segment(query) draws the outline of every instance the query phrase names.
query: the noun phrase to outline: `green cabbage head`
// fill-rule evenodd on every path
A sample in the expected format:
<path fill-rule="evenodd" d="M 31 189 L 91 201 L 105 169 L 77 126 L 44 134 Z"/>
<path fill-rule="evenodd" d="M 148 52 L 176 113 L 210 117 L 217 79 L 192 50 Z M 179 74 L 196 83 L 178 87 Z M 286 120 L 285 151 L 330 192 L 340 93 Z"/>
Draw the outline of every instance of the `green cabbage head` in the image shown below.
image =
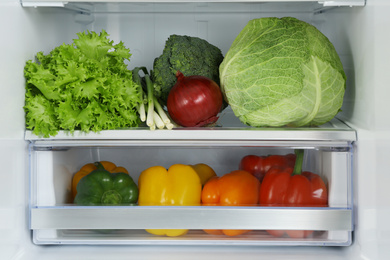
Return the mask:
<path fill-rule="evenodd" d="M 220 66 L 220 83 L 225 99 L 231 107 L 234 113 L 243 123 L 253 126 L 282 126 L 286 125 L 295 126 L 320 125 L 329 121 L 339 112 L 342 105 L 346 84 L 346 78 L 341 61 L 332 43 L 320 31 L 310 24 L 291 17 L 275 18 L 270 17 L 251 20 L 235 39 Z"/>

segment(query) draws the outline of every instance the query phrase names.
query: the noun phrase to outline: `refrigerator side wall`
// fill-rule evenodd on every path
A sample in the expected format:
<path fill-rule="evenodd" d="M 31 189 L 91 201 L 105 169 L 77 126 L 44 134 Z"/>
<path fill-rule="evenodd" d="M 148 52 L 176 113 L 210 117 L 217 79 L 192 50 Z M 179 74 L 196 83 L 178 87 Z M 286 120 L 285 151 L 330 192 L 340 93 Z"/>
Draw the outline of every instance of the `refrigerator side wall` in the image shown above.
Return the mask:
<path fill-rule="evenodd" d="M 327 24 L 323 27 L 324 31 L 335 45 L 342 59 L 348 78 L 348 84 L 343 107 L 340 116 L 357 130 L 358 141 L 356 143 L 356 150 L 353 169 L 355 222 L 354 243 L 352 247 L 348 249 L 351 257 L 363 257 L 367 259 L 387 259 L 390 254 L 389 246 L 390 241 L 389 236 L 390 226 L 387 220 L 390 218 L 390 203 L 388 199 L 389 195 L 387 185 L 390 181 L 390 177 L 388 173 L 390 152 L 390 119 L 388 105 L 388 98 L 390 94 L 389 84 L 390 80 L 389 67 L 390 53 L 388 49 L 390 39 L 388 31 L 390 4 L 388 0 L 367 0 L 367 5 L 362 8 L 343 8 L 324 14 L 324 20 Z"/>
<path fill-rule="evenodd" d="M 54 9 L 49 12 L 33 8 L 26 9 L 22 8 L 18 0 L 1 0 L 0 5 L 1 51 L 0 72 L 0 164 L 4 166 L 0 178 L 0 259 L 16 259 L 27 257 L 34 248 L 31 243 L 31 236 L 28 226 L 28 164 L 27 145 L 24 139 L 24 113 L 23 109 L 24 101 L 24 84 L 23 69 L 26 61 L 34 58 L 35 54 L 39 51 L 47 53 L 54 47 L 74 37 L 75 33 L 83 29 L 80 24 L 75 24 L 71 15 L 59 12 Z"/>

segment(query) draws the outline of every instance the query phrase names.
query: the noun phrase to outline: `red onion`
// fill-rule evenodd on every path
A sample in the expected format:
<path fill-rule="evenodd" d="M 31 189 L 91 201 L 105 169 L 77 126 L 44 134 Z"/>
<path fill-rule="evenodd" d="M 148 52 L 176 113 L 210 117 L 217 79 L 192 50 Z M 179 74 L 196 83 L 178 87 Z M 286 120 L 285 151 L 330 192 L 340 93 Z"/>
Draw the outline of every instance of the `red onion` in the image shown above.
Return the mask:
<path fill-rule="evenodd" d="M 218 118 L 217 115 L 220 111 L 222 107 L 223 99 L 221 91 L 218 85 L 212 80 L 203 76 L 190 76 L 186 77 L 179 71 L 176 72 L 177 81 L 170 91 L 167 101 L 167 106 L 168 112 L 173 121 L 181 126 L 188 127 L 202 126 L 216 122 Z"/>

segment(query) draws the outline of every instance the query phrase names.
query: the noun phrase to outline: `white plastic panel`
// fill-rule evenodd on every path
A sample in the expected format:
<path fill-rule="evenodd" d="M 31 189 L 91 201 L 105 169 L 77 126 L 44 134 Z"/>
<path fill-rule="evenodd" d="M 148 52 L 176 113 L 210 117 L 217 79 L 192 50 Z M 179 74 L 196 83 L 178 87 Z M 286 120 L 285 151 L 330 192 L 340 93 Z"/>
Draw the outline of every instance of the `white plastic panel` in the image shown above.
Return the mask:
<path fill-rule="evenodd" d="M 32 208 L 31 215 L 31 229 L 90 229 L 94 230 L 105 229 L 216 229 L 257 229 L 261 230 L 272 229 L 308 230 L 349 231 L 354 230 L 351 221 L 353 211 L 346 209 L 328 208 L 324 209 L 308 208 L 285 208 L 221 207 L 176 207 L 140 206 L 118 207 L 80 207 L 64 206 L 62 207 L 42 207 Z M 167 219 L 172 220 L 167 223 Z"/>

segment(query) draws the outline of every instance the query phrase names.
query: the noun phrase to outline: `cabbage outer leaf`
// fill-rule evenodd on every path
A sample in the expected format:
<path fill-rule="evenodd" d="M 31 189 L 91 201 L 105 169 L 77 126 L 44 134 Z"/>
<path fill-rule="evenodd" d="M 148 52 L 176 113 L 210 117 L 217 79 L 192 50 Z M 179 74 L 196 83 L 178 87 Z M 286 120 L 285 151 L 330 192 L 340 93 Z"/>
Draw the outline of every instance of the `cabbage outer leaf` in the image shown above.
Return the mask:
<path fill-rule="evenodd" d="M 221 88 L 227 101 L 235 113 L 243 123 L 254 126 L 279 126 L 290 125 L 294 126 L 319 125 L 331 120 L 339 111 L 342 104 L 345 90 L 345 76 L 341 62 L 333 46 L 325 36 L 314 27 L 306 23 L 293 18 L 263 18 L 250 21 L 238 36 L 233 43 L 220 67 Z"/>

